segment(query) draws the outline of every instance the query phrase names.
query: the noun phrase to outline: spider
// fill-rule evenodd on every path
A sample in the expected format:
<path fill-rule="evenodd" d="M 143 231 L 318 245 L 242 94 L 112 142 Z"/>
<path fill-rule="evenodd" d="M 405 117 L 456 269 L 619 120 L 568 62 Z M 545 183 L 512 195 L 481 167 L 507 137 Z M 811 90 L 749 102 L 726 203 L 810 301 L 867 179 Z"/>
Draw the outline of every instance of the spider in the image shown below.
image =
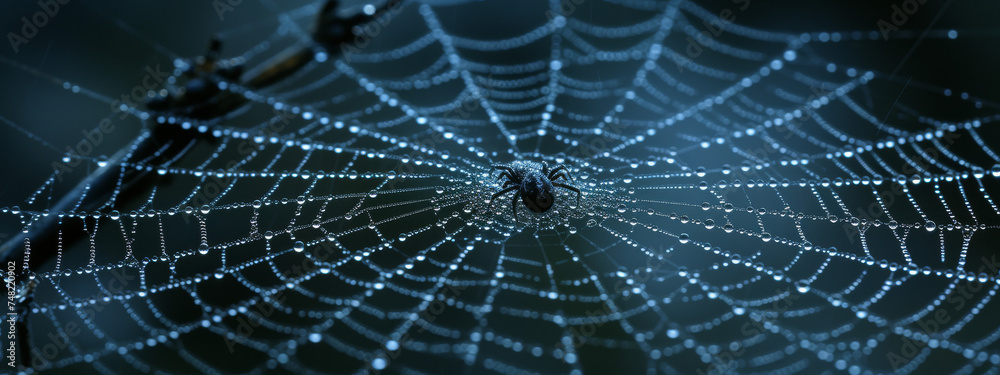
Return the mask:
<path fill-rule="evenodd" d="M 553 206 L 555 200 L 553 194 L 554 187 L 560 187 L 575 192 L 578 205 L 580 198 L 580 190 L 572 186 L 554 181 L 562 178 L 568 180 L 570 179 L 568 168 L 564 165 L 559 165 L 550 171 L 547 163 L 543 162 L 541 171 L 532 168 L 520 167 L 511 168 L 505 165 L 494 165 L 493 169 L 503 171 L 497 178 L 506 177 L 502 190 L 494 194 L 490 200 L 491 204 L 498 197 L 512 191 L 516 191 L 512 198 L 512 208 L 515 220 L 517 222 L 517 213 L 516 206 L 517 198 L 520 197 L 523 202 L 530 210 L 540 213 L 547 211 Z"/>

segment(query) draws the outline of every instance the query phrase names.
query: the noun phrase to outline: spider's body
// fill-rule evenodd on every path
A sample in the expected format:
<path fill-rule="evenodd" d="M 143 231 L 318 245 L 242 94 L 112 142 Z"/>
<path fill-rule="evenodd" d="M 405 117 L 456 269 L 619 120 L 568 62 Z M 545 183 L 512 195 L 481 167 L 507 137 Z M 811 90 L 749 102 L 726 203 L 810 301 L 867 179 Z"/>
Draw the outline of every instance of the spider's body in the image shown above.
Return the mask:
<path fill-rule="evenodd" d="M 550 171 L 547 164 L 543 162 L 541 170 L 523 166 L 511 167 L 503 165 L 496 165 L 492 168 L 502 171 L 498 178 L 504 177 L 508 180 L 503 183 L 503 189 L 492 196 L 490 201 L 491 203 L 498 197 L 511 191 L 515 191 L 511 201 L 515 222 L 517 218 L 517 209 L 516 204 L 518 197 L 532 211 L 540 213 L 548 211 L 555 204 L 554 187 L 560 187 L 575 192 L 578 203 L 580 198 L 580 190 L 572 186 L 561 183 L 555 181 L 561 178 L 568 180 L 570 179 L 568 168 L 561 164 Z"/>

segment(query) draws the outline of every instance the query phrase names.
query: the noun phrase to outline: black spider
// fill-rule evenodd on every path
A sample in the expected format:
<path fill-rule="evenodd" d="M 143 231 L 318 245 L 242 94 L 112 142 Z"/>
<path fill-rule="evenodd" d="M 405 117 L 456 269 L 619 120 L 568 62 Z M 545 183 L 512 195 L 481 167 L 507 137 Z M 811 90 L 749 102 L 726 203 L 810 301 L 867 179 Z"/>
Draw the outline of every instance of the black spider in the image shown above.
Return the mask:
<path fill-rule="evenodd" d="M 578 205 L 581 194 L 580 190 L 572 186 L 556 182 L 560 178 L 570 180 L 569 171 L 565 165 L 559 165 L 550 171 L 547 164 L 543 161 L 541 170 L 519 166 L 513 168 L 503 165 L 493 165 L 494 169 L 503 171 L 497 178 L 506 177 L 502 190 L 496 193 L 491 197 L 490 204 L 498 197 L 514 190 L 518 193 L 513 195 L 512 202 L 512 208 L 515 220 L 517 221 L 516 201 L 519 196 L 530 210 L 540 213 L 549 210 L 554 204 L 553 188 L 560 187 L 575 192 Z"/>

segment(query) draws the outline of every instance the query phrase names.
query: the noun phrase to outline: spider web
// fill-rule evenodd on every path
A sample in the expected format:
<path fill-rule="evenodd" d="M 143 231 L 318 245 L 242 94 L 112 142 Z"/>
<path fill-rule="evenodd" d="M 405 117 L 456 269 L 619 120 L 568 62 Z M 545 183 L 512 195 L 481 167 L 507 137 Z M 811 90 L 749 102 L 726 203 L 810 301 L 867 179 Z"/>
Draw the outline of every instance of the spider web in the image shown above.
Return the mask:
<path fill-rule="evenodd" d="M 49 177 L 31 196 L 1 209 L 27 233 L 56 216 L 54 238 L 21 240 L 18 285 L 33 292 L 21 302 L 32 360 L 24 372 L 284 372 L 517 373 L 589 372 L 722 373 L 912 372 L 995 373 L 1000 362 L 996 251 L 989 242 L 998 235 L 996 121 L 1000 117 L 995 102 L 896 74 L 892 64 L 843 61 L 841 46 L 877 52 L 883 40 L 879 31 L 788 32 L 743 26 L 690 1 L 597 1 L 587 13 L 567 2 L 511 4 L 407 2 L 391 13 L 373 43 L 353 51 L 319 51 L 301 70 L 266 89 L 252 90 L 233 82 L 221 87 L 249 101 L 221 118 L 200 121 L 127 107 L 132 120 L 144 125 L 131 146 L 151 137 L 155 123 L 186 135 L 157 146 L 154 157 L 111 159 L 67 154 L 87 167 Z M 520 222 L 513 218 L 509 196 L 487 201 L 501 186 L 491 166 L 512 163 L 536 169 L 543 162 L 567 166 L 583 198 L 558 188 L 554 209 L 534 214 L 514 198 Z M 308 25 L 321 3 L 275 11 L 265 39 L 223 54 L 255 66 L 291 46 L 311 45 Z M 58 195 L 102 167 L 121 175 L 94 208 L 49 212 Z M 110 105 L 112 98 L 5 59 L 7 63 L 66 88 L 70 94 Z M 899 33 L 895 42 L 956 39 L 948 29 Z M 445 21 L 455 14 L 482 21 L 467 27 Z M 43 135 L 6 120 L 10 127 L 42 143 Z M 57 255 L 40 264 L 30 258 L 47 246 Z M 135 174 L 142 194 L 121 193 Z M 723 31 L 718 35 L 702 33 L 709 23 Z M 949 112 L 927 105 L 947 100 Z M 72 231 L 83 239 L 62 241 Z"/>

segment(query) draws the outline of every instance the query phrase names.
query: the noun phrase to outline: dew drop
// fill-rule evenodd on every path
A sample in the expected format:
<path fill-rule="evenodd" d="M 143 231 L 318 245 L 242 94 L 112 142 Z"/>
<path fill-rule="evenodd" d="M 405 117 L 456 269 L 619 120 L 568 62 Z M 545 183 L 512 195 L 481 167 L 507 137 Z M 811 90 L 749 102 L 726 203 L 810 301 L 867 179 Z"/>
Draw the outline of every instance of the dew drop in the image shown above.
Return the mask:
<path fill-rule="evenodd" d="M 715 226 L 715 221 L 712 219 L 706 219 L 704 223 L 706 229 L 713 229 L 716 225 Z"/>
<path fill-rule="evenodd" d="M 794 285 L 796 289 L 799 293 L 803 293 L 803 294 L 808 292 L 810 288 L 808 283 L 802 280 L 794 282 Z"/>

